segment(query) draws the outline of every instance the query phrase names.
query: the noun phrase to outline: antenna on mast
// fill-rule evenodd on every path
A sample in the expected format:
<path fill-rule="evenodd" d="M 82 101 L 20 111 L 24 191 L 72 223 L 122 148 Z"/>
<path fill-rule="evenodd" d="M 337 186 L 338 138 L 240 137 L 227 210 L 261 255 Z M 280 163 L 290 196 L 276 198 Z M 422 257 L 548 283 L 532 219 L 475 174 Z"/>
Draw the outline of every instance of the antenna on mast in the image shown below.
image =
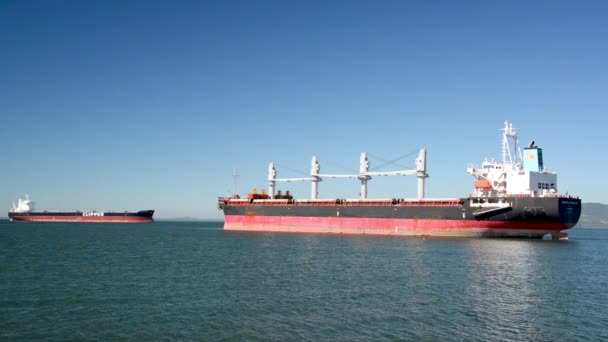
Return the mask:
<path fill-rule="evenodd" d="M 235 195 L 236 193 L 237 177 L 238 179 L 239 175 L 237 172 L 236 168 L 234 168 L 233 175 L 233 189 L 232 194 Z"/>

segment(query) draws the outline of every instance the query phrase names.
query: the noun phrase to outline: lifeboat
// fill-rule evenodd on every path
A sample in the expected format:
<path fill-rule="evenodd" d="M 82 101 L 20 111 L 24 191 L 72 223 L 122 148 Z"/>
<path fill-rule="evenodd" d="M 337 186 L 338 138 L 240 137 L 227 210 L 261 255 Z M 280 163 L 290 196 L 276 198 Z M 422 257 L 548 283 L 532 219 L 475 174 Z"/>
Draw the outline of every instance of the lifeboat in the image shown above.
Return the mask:
<path fill-rule="evenodd" d="M 484 179 L 485 180 L 479 180 L 475 181 L 475 188 L 477 189 L 488 190 L 492 189 L 492 187 L 489 181 Z"/>

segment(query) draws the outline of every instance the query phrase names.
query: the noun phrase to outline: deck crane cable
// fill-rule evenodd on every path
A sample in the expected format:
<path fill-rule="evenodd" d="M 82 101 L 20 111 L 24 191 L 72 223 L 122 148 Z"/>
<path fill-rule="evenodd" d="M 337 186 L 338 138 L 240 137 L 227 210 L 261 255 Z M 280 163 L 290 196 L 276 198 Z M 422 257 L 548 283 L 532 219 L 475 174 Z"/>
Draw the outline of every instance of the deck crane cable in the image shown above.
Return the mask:
<path fill-rule="evenodd" d="M 309 176 L 310 176 L 310 172 L 305 172 L 301 170 L 294 169 L 284 165 L 275 163 L 275 167 L 280 171 L 284 169 L 300 175 Z"/>
<path fill-rule="evenodd" d="M 378 159 L 384 163 L 376 167 L 372 168 L 372 170 L 377 170 L 389 165 L 395 165 L 399 167 L 404 169 L 408 169 L 409 168 L 402 165 L 395 163 L 398 161 L 411 156 L 414 155 L 420 151 L 421 150 L 417 149 L 413 151 L 392 160 L 386 160 L 370 153 L 368 153 L 369 156 Z"/>
<path fill-rule="evenodd" d="M 333 166 L 337 167 L 343 170 L 353 174 L 358 174 L 359 172 L 359 171 L 350 167 L 345 166 L 333 160 L 327 160 L 326 163 Z"/>

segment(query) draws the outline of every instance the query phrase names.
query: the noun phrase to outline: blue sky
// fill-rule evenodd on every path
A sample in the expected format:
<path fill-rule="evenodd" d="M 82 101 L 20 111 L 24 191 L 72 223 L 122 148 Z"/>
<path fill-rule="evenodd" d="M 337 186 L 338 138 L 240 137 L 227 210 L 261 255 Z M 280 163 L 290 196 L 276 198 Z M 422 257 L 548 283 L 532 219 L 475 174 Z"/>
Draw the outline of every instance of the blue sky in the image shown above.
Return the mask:
<path fill-rule="evenodd" d="M 361 150 L 389 160 L 424 146 L 428 149 L 428 197 L 455 197 L 469 194 L 474 180 L 465 173 L 468 164 L 480 164 L 485 157 L 500 157 L 500 128 L 507 119 L 519 129 L 523 144 L 534 139 L 544 150 L 545 166 L 557 171 L 560 190 L 580 195 L 584 201 L 608 202 L 608 189 L 604 180 L 608 99 L 607 2 L 513 1 L 161 1 L 5 1 L 0 2 L 0 145 L 3 149 L 0 173 L 0 205 L 7 209 L 18 194 L 30 193 L 41 209 L 101 209 L 120 210 L 157 209 L 157 217 L 191 216 L 201 218 L 222 218 L 216 207 L 216 197 L 232 189 L 232 170 L 239 169 L 238 192 L 246 193 L 252 188 L 266 188 L 267 162 L 277 162 L 279 176 L 295 177 L 307 172 L 312 154 L 320 158 L 322 172 L 345 173 L 344 165 L 356 170 Z M 416 178 L 374 178 L 369 185 L 369 197 L 413 197 L 416 193 Z M 356 198 L 359 186 L 355 180 L 327 180 L 320 184 L 320 197 Z M 302 197 L 309 196 L 309 183 L 279 187 Z M 414 166 L 413 156 L 400 164 Z M 383 161 L 371 158 L 372 169 Z"/>

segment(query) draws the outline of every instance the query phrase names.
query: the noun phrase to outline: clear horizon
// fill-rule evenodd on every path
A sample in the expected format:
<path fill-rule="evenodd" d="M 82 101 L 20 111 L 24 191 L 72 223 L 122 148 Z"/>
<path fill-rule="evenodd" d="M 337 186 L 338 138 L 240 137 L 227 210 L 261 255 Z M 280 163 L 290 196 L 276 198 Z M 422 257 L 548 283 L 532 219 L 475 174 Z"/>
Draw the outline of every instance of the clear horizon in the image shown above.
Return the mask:
<path fill-rule="evenodd" d="M 532 140 L 543 149 L 546 168 L 557 171 L 559 191 L 580 197 L 585 202 L 608 203 L 603 179 L 606 117 L 608 80 L 606 2 L 447 2 L 329 2 L 231 1 L 225 2 L 13 1 L 0 3 L 0 37 L 4 43 L 0 71 L 0 101 L 3 115 L 0 142 L 4 149 L 0 180 L 0 209 L 6 213 L 18 195 L 30 194 L 40 210 L 156 210 L 155 218 L 190 217 L 208 220 L 223 219 L 216 207 L 216 197 L 231 192 L 233 169 L 238 169 L 237 193 L 244 195 L 254 188 L 265 190 L 268 162 L 275 161 L 279 177 L 298 177 L 308 172 L 311 155 L 318 155 L 323 173 L 344 173 L 357 168 L 360 152 L 370 152 L 372 168 L 424 146 L 427 150 L 427 197 L 460 197 L 471 193 L 474 179 L 465 172 L 469 164 L 480 165 L 485 158 L 500 158 L 500 131 L 506 119 L 518 129 L 522 147 Z M 375 178 L 369 184 L 369 197 L 415 197 L 416 179 L 409 177 Z M 321 198 L 357 198 L 359 184 L 352 180 L 324 180 L 319 189 Z M 300 197 L 309 197 L 310 183 L 277 187 Z M 413 166 L 414 156 L 399 163 Z"/>

